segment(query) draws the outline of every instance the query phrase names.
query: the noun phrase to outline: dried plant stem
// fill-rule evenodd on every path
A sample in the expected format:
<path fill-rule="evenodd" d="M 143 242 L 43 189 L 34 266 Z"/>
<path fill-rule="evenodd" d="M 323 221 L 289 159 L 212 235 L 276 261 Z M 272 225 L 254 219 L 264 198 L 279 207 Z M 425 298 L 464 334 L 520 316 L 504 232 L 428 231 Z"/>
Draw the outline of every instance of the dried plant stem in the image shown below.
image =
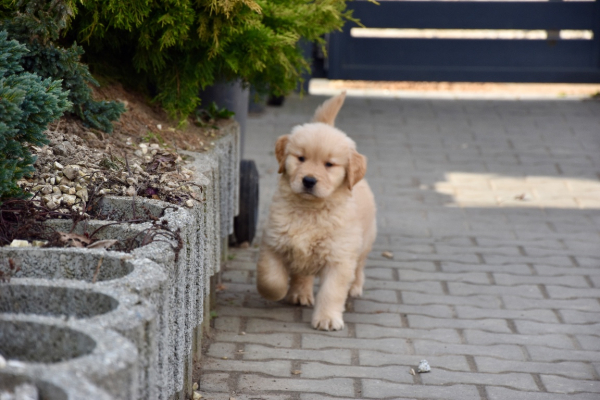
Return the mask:
<path fill-rule="evenodd" d="M 93 278 L 92 283 L 96 283 L 97 278 L 100 270 L 100 268 L 103 262 L 103 257 L 101 257 L 98 262 Z"/>

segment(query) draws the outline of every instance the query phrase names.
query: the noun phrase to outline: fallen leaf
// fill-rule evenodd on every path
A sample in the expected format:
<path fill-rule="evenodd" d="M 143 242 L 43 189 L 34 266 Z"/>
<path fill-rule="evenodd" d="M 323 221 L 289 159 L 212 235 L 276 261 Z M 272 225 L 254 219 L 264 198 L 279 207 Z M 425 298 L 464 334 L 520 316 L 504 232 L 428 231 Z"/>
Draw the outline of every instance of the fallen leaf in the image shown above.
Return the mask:
<path fill-rule="evenodd" d="M 386 251 L 381 253 L 382 256 L 389 259 L 393 259 L 394 255 L 392 252 Z"/>
<path fill-rule="evenodd" d="M 298 375 L 302 373 L 300 370 L 293 370 L 291 373 L 294 375 Z"/>
<path fill-rule="evenodd" d="M 107 249 L 109 248 L 118 242 L 118 240 L 99 240 L 88 245 L 87 248 L 94 249 Z"/>
<path fill-rule="evenodd" d="M 216 287 L 216 291 L 221 291 L 226 290 L 226 286 L 222 284 L 218 284 Z"/>
<path fill-rule="evenodd" d="M 532 198 L 526 193 L 521 194 L 514 197 L 516 198 L 514 199 L 524 201 L 528 201 Z"/>
<path fill-rule="evenodd" d="M 58 232 L 59 236 L 59 241 L 66 245 L 70 247 L 74 247 L 81 248 L 85 247 L 91 243 L 91 240 L 85 236 L 76 234 L 62 232 Z"/>
<path fill-rule="evenodd" d="M 410 374 L 414 376 L 416 375 L 415 371 L 412 367 L 410 370 Z"/>

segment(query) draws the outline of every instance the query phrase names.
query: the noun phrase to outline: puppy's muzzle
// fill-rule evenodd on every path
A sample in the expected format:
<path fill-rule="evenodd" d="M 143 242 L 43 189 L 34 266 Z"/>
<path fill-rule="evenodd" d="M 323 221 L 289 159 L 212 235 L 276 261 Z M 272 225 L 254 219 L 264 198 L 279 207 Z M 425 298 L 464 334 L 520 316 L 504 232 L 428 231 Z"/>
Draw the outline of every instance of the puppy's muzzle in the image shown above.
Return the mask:
<path fill-rule="evenodd" d="M 311 176 L 304 176 L 302 180 L 303 186 L 307 189 L 311 189 L 316 185 L 317 181 L 317 179 Z"/>

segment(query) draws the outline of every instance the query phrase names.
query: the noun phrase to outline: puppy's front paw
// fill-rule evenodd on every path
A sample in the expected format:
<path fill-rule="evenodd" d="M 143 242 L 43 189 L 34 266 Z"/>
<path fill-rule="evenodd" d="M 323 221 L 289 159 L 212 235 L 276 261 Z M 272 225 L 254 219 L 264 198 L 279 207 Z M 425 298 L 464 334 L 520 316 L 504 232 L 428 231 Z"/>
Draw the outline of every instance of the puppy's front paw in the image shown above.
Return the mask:
<path fill-rule="evenodd" d="M 362 286 L 356 285 L 352 285 L 349 291 L 349 295 L 352 297 L 358 297 L 362 296 L 363 292 L 363 290 Z"/>
<path fill-rule="evenodd" d="M 327 331 L 332 330 L 342 330 L 344 327 L 344 322 L 341 313 L 333 313 L 327 316 L 325 315 L 318 315 L 315 313 L 312 319 L 312 326 L 314 329 Z"/>
<path fill-rule="evenodd" d="M 304 306 L 312 306 L 314 303 L 314 297 L 312 291 L 312 287 L 310 291 L 305 291 L 290 289 L 285 299 L 292 304 L 298 304 Z"/>

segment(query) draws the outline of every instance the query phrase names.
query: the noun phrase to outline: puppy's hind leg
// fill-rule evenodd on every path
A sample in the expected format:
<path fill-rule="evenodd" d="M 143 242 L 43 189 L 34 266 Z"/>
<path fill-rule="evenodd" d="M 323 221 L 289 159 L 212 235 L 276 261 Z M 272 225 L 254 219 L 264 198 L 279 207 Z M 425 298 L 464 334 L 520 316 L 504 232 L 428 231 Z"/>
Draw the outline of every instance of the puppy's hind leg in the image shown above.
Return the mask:
<path fill-rule="evenodd" d="M 364 269 L 366 261 L 367 254 L 365 254 L 360 257 L 358 261 L 357 266 L 355 273 L 355 277 L 354 281 L 351 286 L 348 294 L 352 297 L 358 297 L 362 296 L 365 277 L 364 273 Z"/>
<path fill-rule="evenodd" d="M 309 306 L 314 304 L 313 288 L 314 276 L 293 274 L 290 281 L 290 287 L 286 297 L 287 301 L 293 304 L 299 304 L 305 306 Z"/>
<path fill-rule="evenodd" d="M 289 274 L 285 267 L 282 259 L 270 249 L 263 246 L 261 249 L 257 266 L 257 288 L 261 296 L 269 300 L 276 301 L 283 299 L 287 292 L 288 288 Z"/>

